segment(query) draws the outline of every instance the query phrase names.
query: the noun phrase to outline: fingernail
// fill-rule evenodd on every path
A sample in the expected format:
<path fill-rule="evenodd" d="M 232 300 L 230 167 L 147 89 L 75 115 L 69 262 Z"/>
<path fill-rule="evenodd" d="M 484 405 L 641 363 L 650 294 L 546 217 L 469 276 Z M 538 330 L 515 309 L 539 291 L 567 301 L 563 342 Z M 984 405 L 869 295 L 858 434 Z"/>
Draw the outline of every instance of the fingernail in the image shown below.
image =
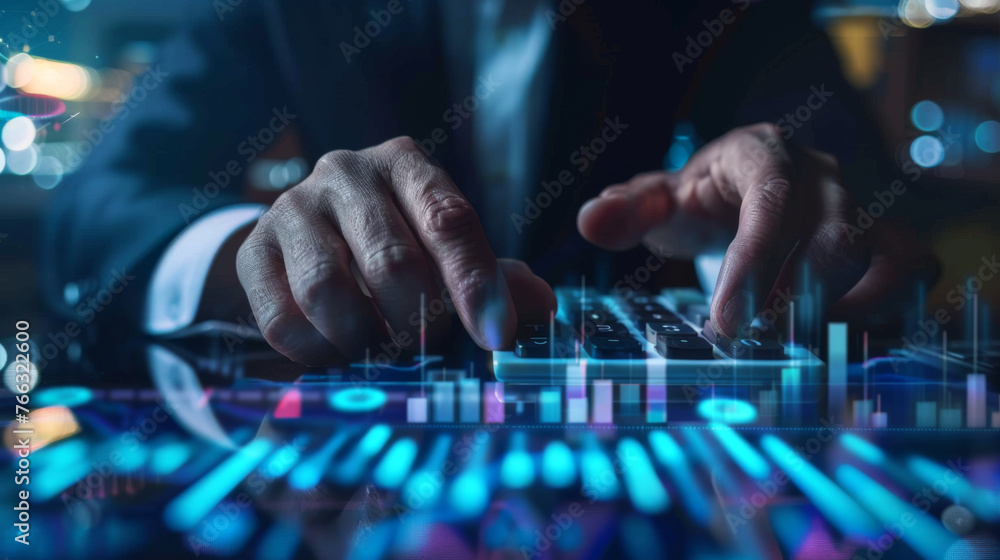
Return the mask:
<path fill-rule="evenodd" d="M 499 302 L 492 302 L 486 304 L 479 313 L 477 322 L 481 339 L 487 348 L 491 350 L 497 350 L 503 347 L 504 342 L 504 330 L 506 323 L 506 305 Z"/>
<path fill-rule="evenodd" d="M 746 292 L 739 292 L 732 296 L 723 308 L 722 317 L 724 324 L 723 330 L 726 335 L 731 337 L 737 334 L 741 325 L 752 312 L 749 308 L 751 300 L 751 295 Z"/>

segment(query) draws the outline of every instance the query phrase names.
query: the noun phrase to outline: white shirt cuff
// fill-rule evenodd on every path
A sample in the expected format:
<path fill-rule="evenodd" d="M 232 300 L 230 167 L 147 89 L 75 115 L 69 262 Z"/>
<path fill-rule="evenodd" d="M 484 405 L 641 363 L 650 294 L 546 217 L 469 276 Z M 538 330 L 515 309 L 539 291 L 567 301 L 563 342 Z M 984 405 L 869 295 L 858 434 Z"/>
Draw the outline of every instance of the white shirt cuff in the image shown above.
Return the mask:
<path fill-rule="evenodd" d="M 211 212 L 186 227 L 169 245 L 157 264 L 147 293 L 144 324 L 144 329 L 148 334 L 161 335 L 171 333 L 190 325 L 194 319 L 199 305 L 203 289 L 214 258 L 230 236 L 242 227 L 257 220 L 268 207 L 258 204 L 238 204 Z"/>

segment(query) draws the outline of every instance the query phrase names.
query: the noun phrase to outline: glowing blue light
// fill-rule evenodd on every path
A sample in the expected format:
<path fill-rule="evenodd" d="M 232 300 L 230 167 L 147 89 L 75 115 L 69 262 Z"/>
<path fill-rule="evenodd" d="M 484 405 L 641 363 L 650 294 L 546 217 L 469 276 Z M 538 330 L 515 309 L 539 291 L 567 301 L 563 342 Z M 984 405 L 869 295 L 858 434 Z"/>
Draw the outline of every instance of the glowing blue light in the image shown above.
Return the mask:
<path fill-rule="evenodd" d="M 466 471 L 456 479 L 450 490 L 450 502 L 453 509 L 461 515 L 473 517 L 478 516 L 483 512 L 488 504 L 489 494 L 485 478 L 486 473 L 482 469 L 477 468 Z"/>
<path fill-rule="evenodd" d="M 335 472 L 335 478 L 340 482 L 346 484 L 353 484 L 360 480 L 367 464 L 370 459 L 380 452 L 391 437 L 392 431 L 390 427 L 384 424 L 378 424 L 369 429 L 346 459 L 339 466 Z"/>
<path fill-rule="evenodd" d="M 452 438 L 448 435 L 441 435 L 436 441 L 430 452 L 427 456 L 420 470 L 416 470 L 407 481 L 401 494 L 406 497 L 405 504 L 408 508 L 415 509 L 433 506 L 438 500 L 442 483 L 441 479 L 441 466 L 447 458 L 451 450 Z"/>
<path fill-rule="evenodd" d="M 549 443 L 544 450 L 542 458 L 542 478 L 548 486 L 555 488 L 562 488 L 570 485 L 575 479 L 577 474 L 573 454 L 567 445 L 561 441 L 556 440 Z"/>
<path fill-rule="evenodd" d="M 510 449 L 505 456 L 501 465 L 501 480 L 506 487 L 518 489 L 528 487 L 534 482 L 535 474 L 534 462 L 530 454 L 525 450 L 526 444 L 526 434 L 522 432 L 515 432 L 511 437 L 509 445 Z"/>
<path fill-rule="evenodd" d="M 164 509 L 164 520 L 167 526 L 174 530 L 185 531 L 191 530 L 231 491 L 247 476 L 251 473 L 272 449 L 272 443 L 265 439 L 255 439 L 239 450 L 211 472 L 196 482 L 170 503 Z"/>
<path fill-rule="evenodd" d="M 53 466 L 41 472 L 37 479 L 32 477 L 31 496 L 40 502 L 44 502 L 60 494 L 72 485 L 85 477 L 91 471 L 90 463 L 80 460 Z"/>
<path fill-rule="evenodd" d="M 911 504 L 900 499 L 893 493 L 851 465 L 842 465 L 837 469 L 836 476 L 839 483 L 846 488 L 887 526 L 900 523 L 900 520 L 911 520 L 907 525 L 907 530 L 901 532 L 901 538 L 924 558 L 943 558 L 948 546 L 955 541 L 955 537 L 944 529 L 939 522 Z"/>
<path fill-rule="evenodd" d="M 385 403 L 387 398 L 385 393 L 378 389 L 371 387 L 359 387 L 355 388 L 344 389 L 330 395 L 329 399 L 331 407 L 336 411 L 353 413 L 374 411 L 382 407 Z"/>
<path fill-rule="evenodd" d="M 716 437 L 734 460 L 746 474 L 758 480 L 766 479 L 770 474 L 771 470 L 766 460 L 743 438 L 731 428 L 722 424 L 713 424 Z"/>
<path fill-rule="evenodd" d="M 693 150 L 690 150 L 688 146 L 689 142 L 680 141 L 678 140 L 673 143 L 670 147 L 667 154 L 667 159 L 668 169 L 673 170 L 677 170 L 683 168 L 693 153 Z"/>
<path fill-rule="evenodd" d="M 812 502 L 837 529 L 849 536 L 856 537 L 873 538 L 881 533 L 874 519 L 851 498 L 846 492 L 779 438 L 769 434 L 761 437 L 761 446 L 772 459 Z"/>
<path fill-rule="evenodd" d="M 0 370 L 6 365 L 7 357 L 7 353 L 3 345 L 0 343 Z M 2 163 L 0 163 L 0 171 L 2 171 L 3 167 Z M 2 156 L 0 156 L 0 160 L 2 160 Z"/>
<path fill-rule="evenodd" d="M 64 386 L 40 390 L 32 395 L 32 399 L 37 406 L 44 406 L 63 405 L 71 408 L 85 404 L 91 400 L 93 395 L 91 390 L 85 387 L 73 386 Z"/>
<path fill-rule="evenodd" d="M 937 130 L 943 124 L 944 116 L 943 112 L 939 105 L 932 101 L 928 100 L 923 100 L 914 105 L 911 111 L 911 119 L 915 127 L 923 131 L 930 132 Z"/>
<path fill-rule="evenodd" d="M 753 422 L 757 417 L 757 410 L 753 405 L 745 401 L 734 399 L 718 398 L 714 398 L 700 402 L 696 411 L 704 418 L 714 422 L 720 422 L 728 424 L 743 424 Z"/>
<path fill-rule="evenodd" d="M 375 470 L 373 476 L 374 483 L 386 489 L 394 489 L 402 484 L 409 472 L 418 451 L 417 445 L 411 438 L 403 438 L 398 441 L 388 450 Z"/>
<path fill-rule="evenodd" d="M 624 478 L 627 490 L 632 501 L 638 511 L 649 515 L 661 513 L 669 507 L 670 499 L 655 471 L 644 448 L 636 440 L 627 437 L 620 440 L 618 447 L 619 454 L 628 465 L 623 471 Z"/>
<path fill-rule="evenodd" d="M 943 484 L 945 487 L 944 494 L 957 504 L 961 504 L 973 511 L 977 516 L 988 522 L 993 522 L 1000 518 L 1000 510 L 990 503 L 989 493 L 972 485 L 960 472 L 922 457 L 913 457 L 908 461 L 907 465 L 918 477 L 935 490 Z"/>
<path fill-rule="evenodd" d="M 187 462 L 191 455 L 191 449 L 185 444 L 178 442 L 168 442 L 158 447 L 153 451 L 150 468 L 153 474 L 164 476 L 171 474 Z"/>
<path fill-rule="evenodd" d="M 583 451 L 581 455 L 581 477 L 589 498 L 602 501 L 611 500 L 617 497 L 620 491 L 620 486 L 613 465 L 607 456 L 595 443 L 593 446 Z"/>
<path fill-rule="evenodd" d="M 977 146 L 986 153 L 995 153 L 1000 152 L 1000 122 L 990 120 L 980 123 L 975 130 L 975 141 Z"/>
<path fill-rule="evenodd" d="M 928 135 L 924 135 L 917 138 L 911 143 L 910 150 L 911 159 L 918 165 L 925 168 L 930 168 L 938 165 L 944 160 L 944 146 L 938 138 Z"/>
<path fill-rule="evenodd" d="M 350 434 L 348 431 L 341 431 L 336 434 L 319 450 L 296 466 L 289 476 L 288 482 L 291 487 L 298 490 L 306 490 L 314 487 L 321 481 L 323 472 L 330 460 L 336 452 L 346 441 Z"/>
<path fill-rule="evenodd" d="M 846 433 L 841 436 L 840 440 L 840 444 L 860 458 L 872 464 L 881 464 L 885 459 L 885 454 L 876 446 L 868 441 L 861 438 L 854 434 Z"/>
<path fill-rule="evenodd" d="M 649 434 L 649 441 L 655 458 L 665 467 L 673 480 L 684 504 L 692 517 L 699 523 L 705 526 L 711 518 L 711 508 L 705 496 L 701 491 L 698 483 L 691 469 L 686 455 L 676 441 L 667 432 L 656 430 Z"/>
<path fill-rule="evenodd" d="M 926 99 L 918 103 L 910 111 L 910 118 L 914 126 L 925 132 L 932 132 L 940 128 L 944 121 L 944 112 L 938 104 Z"/>

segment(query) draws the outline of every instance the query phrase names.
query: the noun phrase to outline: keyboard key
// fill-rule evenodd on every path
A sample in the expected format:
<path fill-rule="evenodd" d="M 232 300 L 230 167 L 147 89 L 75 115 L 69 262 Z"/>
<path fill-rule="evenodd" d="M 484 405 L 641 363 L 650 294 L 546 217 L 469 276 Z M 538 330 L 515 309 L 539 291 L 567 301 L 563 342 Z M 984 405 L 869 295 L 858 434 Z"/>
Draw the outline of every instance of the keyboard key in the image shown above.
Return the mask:
<path fill-rule="evenodd" d="M 657 337 L 656 349 L 659 354 L 665 358 L 670 359 L 699 360 L 709 360 L 714 359 L 714 354 L 712 345 L 702 338 L 695 336 L 661 336 Z"/>
<path fill-rule="evenodd" d="M 596 336 L 586 337 L 585 345 L 585 349 L 590 356 L 595 359 L 625 359 L 629 358 L 640 359 L 645 358 L 645 354 L 639 342 L 634 338 L 630 336 L 616 337 Z"/>
<path fill-rule="evenodd" d="M 743 338 L 731 339 L 717 332 L 716 346 L 727 356 L 736 359 L 765 360 L 782 360 L 786 359 L 784 346 L 774 340 L 762 339 L 749 339 Z"/>
<path fill-rule="evenodd" d="M 630 317 L 631 319 L 641 331 L 645 332 L 647 323 L 681 323 L 683 322 L 681 318 L 668 311 L 663 311 L 661 312 L 657 312 L 642 314 L 635 314 Z"/>
<path fill-rule="evenodd" d="M 518 357 L 529 358 L 549 358 L 552 352 L 552 340 L 546 335 L 530 336 L 523 337 L 519 334 L 515 340 L 515 353 Z"/>
<path fill-rule="evenodd" d="M 583 331 L 585 336 L 619 336 L 623 337 L 630 336 L 628 328 L 623 324 L 616 321 L 601 323 L 585 323 Z"/>
<path fill-rule="evenodd" d="M 647 322 L 645 330 L 647 339 L 651 343 L 655 344 L 657 340 L 657 335 L 672 336 L 697 336 L 696 331 L 688 325 L 683 323 L 671 323 Z"/>

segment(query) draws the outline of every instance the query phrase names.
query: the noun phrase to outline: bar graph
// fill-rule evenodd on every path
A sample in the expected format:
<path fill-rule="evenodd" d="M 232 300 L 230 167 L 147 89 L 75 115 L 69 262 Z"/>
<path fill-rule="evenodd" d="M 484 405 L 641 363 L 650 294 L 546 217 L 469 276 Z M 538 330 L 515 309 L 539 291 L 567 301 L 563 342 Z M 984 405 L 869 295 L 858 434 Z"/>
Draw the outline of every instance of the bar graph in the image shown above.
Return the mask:
<path fill-rule="evenodd" d="M 539 421 L 542 423 L 558 423 L 562 421 L 562 392 L 560 387 L 548 387 L 541 389 L 539 396 Z"/>
<path fill-rule="evenodd" d="M 426 397 L 409 397 L 407 400 L 407 423 L 426 423 L 428 419 L 427 409 L 428 401 Z"/>
<path fill-rule="evenodd" d="M 481 383 L 479 379 L 461 379 L 459 382 L 459 412 L 460 422 L 465 423 L 478 423 L 480 419 L 481 399 L 481 394 L 480 389 Z"/>
<path fill-rule="evenodd" d="M 613 423 L 613 386 L 611 380 L 595 380 L 593 383 L 593 401 L 592 422 L 607 424 Z"/>

